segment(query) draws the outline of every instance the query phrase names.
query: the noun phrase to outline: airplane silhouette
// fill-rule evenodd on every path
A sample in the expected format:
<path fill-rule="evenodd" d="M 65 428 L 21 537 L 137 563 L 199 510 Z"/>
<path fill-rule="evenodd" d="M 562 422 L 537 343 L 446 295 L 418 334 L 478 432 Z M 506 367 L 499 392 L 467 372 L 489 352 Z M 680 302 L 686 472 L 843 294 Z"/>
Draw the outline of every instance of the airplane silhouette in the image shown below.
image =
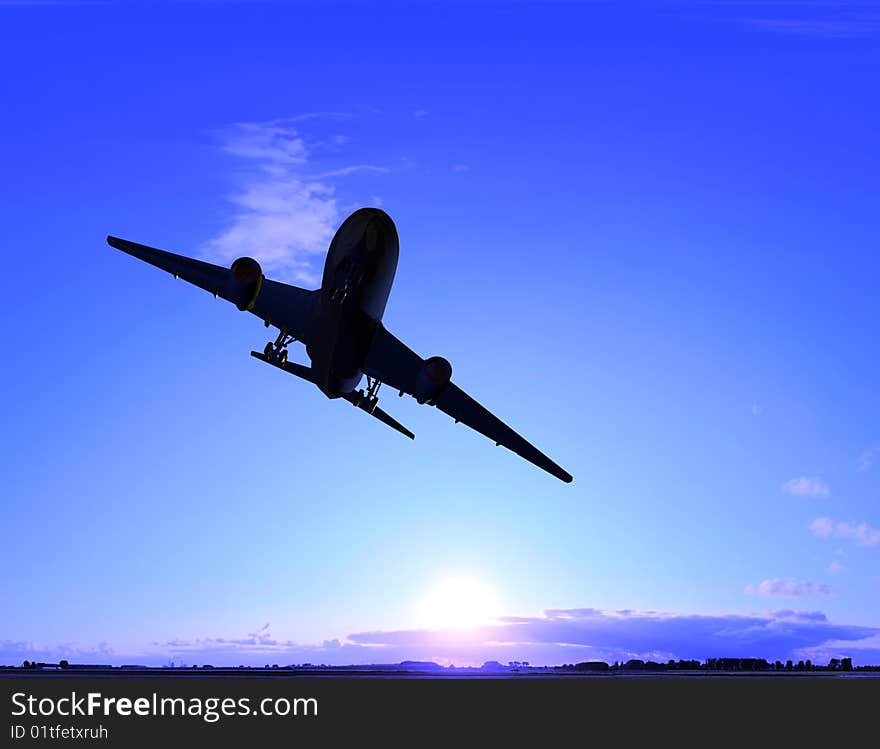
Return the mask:
<path fill-rule="evenodd" d="M 382 383 L 437 408 L 565 482 L 572 482 L 572 476 L 451 382 L 452 366 L 444 357 L 421 358 L 385 329 L 381 321 L 397 267 L 399 248 L 397 229 L 388 214 L 376 208 L 361 208 L 344 221 L 332 239 L 325 263 L 321 287 L 310 291 L 265 278 L 258 261 L 245 256 L 234 261 L 229 269 L 108 235 L 108 244 L 227 300 L 262 319 L 266 327 L 274 326 L 280 331 L 274 342 L 269 342 L 262 352 L 252 351 L 254 357 L 316 385 L 329 398 L 342 398 L 413 440 L 413 434 L 378 406 L 378 390 Z M 296 340 L 304 343 L 311 367 L 289 361 L 287 347 Z M 355 390 L 365 375 L 368 389 Z"/>

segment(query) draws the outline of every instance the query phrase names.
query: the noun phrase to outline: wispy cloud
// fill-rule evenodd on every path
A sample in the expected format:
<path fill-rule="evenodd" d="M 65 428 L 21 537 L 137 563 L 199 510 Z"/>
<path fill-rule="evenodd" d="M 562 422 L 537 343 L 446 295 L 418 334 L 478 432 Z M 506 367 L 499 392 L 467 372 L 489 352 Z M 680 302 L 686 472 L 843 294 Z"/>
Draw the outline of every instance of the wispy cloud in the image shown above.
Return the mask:
<path fill-rule="evenodd" d="M 224 134 L 222 150 L 240 159 L 244 167 L 244 178 L 240 188 L 227 198 L 234 208 L 228 227 L 201 247 L 204 259 L 226 265 L 236 258 L 245 255 L 256 258 L 275 279 L 314 284 L 318 280 L 313 260 L 324 253 L 342 217 L 336 194 L 336 184 L 331 180 L 359 172 L 382 173 L 389 170 L 379 165 L 365 164 L 344 165 L 313 173 L 314 150 L 321 147 L 321 141 L 309 141 L 300 132 L 301 123 L 317 119 L 346 119 L 343 113 L 309 113 L 295 117 L 235 125 Z M 326 143 L 337 149 L 345 144 L 345 136 L 336 136 Z"/>
<path fill-rule="evenodd" d="M 358 172 L 386 173 L 390 171 L 388 168 L 379 166 L 363 164 L 348 166 L 310 176 L 308 179 L 323 179 L 338 176 L 346 176 L 353 173 Z"/>
<path fill-rule="evenodd" d="M 94 650 L 99 662 L 161 664 L 169 662 L 223 665 L 250 665 L 302 663 L 352 664 L 395 663 L 405 660 L 424 660 L 461 665 L 479 665 L 488 660 L 522 660 L 549 665 L 596 659 L 610 662 L 632 658 L 663 660 L 670 658 L 744 657 L 791 658 L 806 650 L 847 650 L 872 656 L 871 645 L 880 633 L 879 628 L 832 624 L 821 611 L 776 610 L 760 615 L 707 615 L 625 610 L 610 611 L 587 608 L 546 610 L 538 616 L 506 616 L 489 625 L 467 629 L 414 629 L 359 632 L 310 644 L 273 638 L 268 624 L 245 637 L 180 639 L 152 643 L 149 647 L 118 653 Z M 19 663 L 25 658 L 43 660 L 68 656 L 64 648 L 42 649 L 28 642 L 0 642 L 0 663 Z"/>
<path fill-rule="evenodd" d="M 847 539 L 854 541 L 857 546 L 870 547 L 874 547 L 880 545 L 880 530 L 876 529 L 864 522 L 857 523 L 856 522 L 838 522 L 835 527 L 835 536 L 840 538 Z"/>
<path fill-rule="evenodd" d="M 880 529 L 874 528 L 866 522 L 841 521 L 834 523 L 830 517 L 818 517 L 811 522 L 809 528 L 819 538 L 836 538 L 849 540 L 861 547 L 875 547 L 880 545 Z"/>
<path fill-rule="evenodd" d="M 819 37 L 832 39 L 849 38 L 876 33 L 880 28 L 880 18 L 872 14 L 864 14 L 858 13 L 839 18 L 807 17 L 781 18 L 753 17 L 742 17 L 730 19 L 738 23 L 749 26 L 759 31 Z"/>
<path fill-rule="evenodd" d="M 850 38 L 880 32 L 880 2 L 876 0 L 619 0 L 620 4 L 627 4 L 634 10 L 644 10 L 646 6 L 650 7 L 682 11 L 741 25 L 760 32 L 834 39 Z"/>
<path fill-rule="evenodd" d="M 809 527 L 812 532 L 817 536 L 821 538 L 829 538 L 833 533 L 834 529 L 833 520 L 829 517 L 819 517 L 812 521 Z"/>
<path fill-rule="evenodd" d="M 829 39 L 841 39 L 867 35 L 880 31 L 880 3 L 876 0 L 652 0 L 655 5 L 686 7 L 720 15 L 727 21 L 751 28 L 759 32 L 805 36 Z"/>
<path fill-rule="evenodd" d="M 832 573 L 840 573 L 846 571 L 846 567 L 836 559 L 829 564 L 828 571 Z"/>
<path fill-rule="evenodd" d="M 33 6 L 67 6 L 90 5 L 106 5 L 110 4 L 111 0 L 0 0 L 0 7 Z"/>
<path fill-rule="evenodd" d="M 799 611 L 788 609 L 770 610 L 767 615 L 773 618 L 780 619 L 791 619 L 810 622 L 827 622 L 827 617 L 822 611 Z"/>
<path fill-rule="evenodd" d="M 830 488 L 820 477 L 798 477 L 785 482 L 782 486 L 782 490 L 786 493 L 794 496 L 813 497 L 826 497 L 830 495 Z"/>
<path fill-rule="evenodd" d="M 749 595 L 755 595 L 769 597 L 800 597 L 808 595 L 818 595 L 827 596 L 833 593 L 831 586 L 807 581 L 785 580 L 776 578 L 762 581 L 758 586 L 747 585 L 744 592 Z"/>
<path fill-rule="evenodd" d="M 121 663 L 115 650 L 106 642 L 100 642 L 92 646 L 83 646 L 76 643 L 64 643 L 48 645 L 26 640 L 8 640 L 0 640 L 0 665 L 20 665 L 23 660 L 30 660 L 46 662 L 56 662 L 65 659 L 73 663 L 79 662 L 95 664 L 106 664 L 115 665 Z"/>

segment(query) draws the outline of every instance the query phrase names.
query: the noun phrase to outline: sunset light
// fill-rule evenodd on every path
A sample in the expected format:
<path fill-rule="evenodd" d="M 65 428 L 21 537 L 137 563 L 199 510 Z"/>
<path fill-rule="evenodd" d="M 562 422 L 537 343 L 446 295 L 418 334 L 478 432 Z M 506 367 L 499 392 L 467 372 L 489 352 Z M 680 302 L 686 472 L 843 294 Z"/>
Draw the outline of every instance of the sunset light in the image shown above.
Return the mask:
<path fill-rule="evenodd" d="M 421 627 L 434 629 L 474 627 L 491 622 L 500 613 L 497 597 L 491 588 L 480 580 L 470 575 L 456 575 L 441 579 L 418 603 L 416 612 L 417 624 Z"/>

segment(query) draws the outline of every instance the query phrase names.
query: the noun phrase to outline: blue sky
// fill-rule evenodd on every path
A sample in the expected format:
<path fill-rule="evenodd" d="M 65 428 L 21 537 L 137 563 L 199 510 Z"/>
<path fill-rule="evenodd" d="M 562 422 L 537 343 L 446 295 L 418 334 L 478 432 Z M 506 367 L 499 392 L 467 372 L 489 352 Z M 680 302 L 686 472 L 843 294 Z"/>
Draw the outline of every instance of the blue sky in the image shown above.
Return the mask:
<path fill-rule="evenodd" d="M 103 662 L 366 662 L 424 658 L 466 664 L 491 659 L 557 663 L 587 658 L 850 655 L 858 662 L 880 662 L 880 392 L 877 387 L 878 262 L 880 3 L 661 2 L 409 5 L 241 3 L 0 3 L 2 173 L 0 207 L 6 275 L 2 518 L 0 662 L 70 654 Z M 269 338 L 259 320 L 105 246 L 107 233 L 227 264 L 240 253 L 258 257 L 271 277 L 307 286 L 319 275 L 326 244 L 347 213 L 362 205 L 380 205 L 397 222 L 402 252 L 384 324 L 420 354 L 449 357 L 458 383 L 571 472 L 575 483 L 566 486 L 435 411 L 386 395 L 383 405 L 418 435 L 414 443 L 248 356 Z"/>

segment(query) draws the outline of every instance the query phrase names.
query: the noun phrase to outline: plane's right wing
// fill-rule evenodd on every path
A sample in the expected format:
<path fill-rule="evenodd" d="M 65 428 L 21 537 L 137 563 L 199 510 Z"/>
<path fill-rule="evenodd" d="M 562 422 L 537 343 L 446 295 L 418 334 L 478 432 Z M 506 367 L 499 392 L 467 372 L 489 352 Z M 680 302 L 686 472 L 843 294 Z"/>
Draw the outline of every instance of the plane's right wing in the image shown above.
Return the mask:
<path fill-rule="evenodd" d="M 572 482 L 572 476 L 453 383 L 449 381 L 429 402 L 448 415 L 515 453 L 565 482 Z M 380 323 L 376 328 L 364 366 L 365 373 L 402 392 L 415 395 L 420 374 L 425 366 L 425 361 L 385 329 Z"/>
<path fill-rule="evenodd" d="M 243 302 L 237 292 L 236 279 L 231 269 L 108 235 L 107 242 L 113 247 L 144 261 L 211 293 L 234 303 Z M 251 312 L 258 317 L 280 329 L 284 328 L 298 339 L 305 340 L 314 292 L 264 278 L 257 264 L 254 271 L 260 278 L 259 284 L 254 284 L 254 297 L 238 308 Z"/>

